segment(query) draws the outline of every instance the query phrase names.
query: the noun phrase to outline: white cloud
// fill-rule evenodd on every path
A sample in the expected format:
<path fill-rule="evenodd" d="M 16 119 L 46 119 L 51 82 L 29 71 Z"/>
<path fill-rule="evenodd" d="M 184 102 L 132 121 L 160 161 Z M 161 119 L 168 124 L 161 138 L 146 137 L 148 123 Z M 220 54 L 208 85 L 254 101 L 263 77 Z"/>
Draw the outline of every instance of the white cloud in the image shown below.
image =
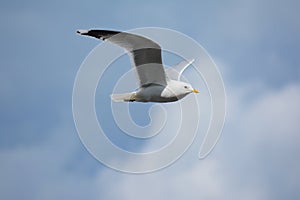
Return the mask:
<path fill-rule="evenodd" d="M 300 139 L 299 131 L 300 129 L 300 123 L 298 123 L 300 118 L 300 85 L 291 85 L 278 92 L 272 92 L 267 95 L 253 106 L 250 110 L 249 116 L 246 119 L 246 123 L 256 124 L 253 128 L 255 132 L 264 135 L 264 139 L 270 142 L 283 143 L 289 142 L 293 142 L 297 143 Z"/>
<path fill-rule="evenodd" d="M 155 173 L 143 175 L 137 175 L 119 174 L 110 170 L 103 170 L 96 179 L 103 184 L 103 180 L 109 180 L 105 183 L 103 196 L 113 199 L 165 199 L 169 198 L 174 199 L 235 199 L 239 198 L 248 199 L 278 199 L 282 195 L 287 195 L 290 189 L 295 197 L 297 194 L 296 188 L 300 186 L 299 179 L 292 178 L 297 174 L 299 168 L 293 167 L 286 171 L 284 167 L 292 165 L 300 166 L 300 161 L 281 158 L 277 160 L 277 154 L 276 149 L 283 152 L 279 154 L 289 154 L 296 156 L 292 149 L 299 149 L 299 124 L 296 119 L 299 119 L 300 85 L 295 83 L 280 89 L 271 91 L 267 90 L 262 94 L 258 96 L 251 101 L 240 101 L 256 90 L 248 86 L 240 90 L 227 90 L 230 92 L 229 99 L 237 99 L 237 101 L 228 102 L 237 110 L 232 113 L 229 109 L 229 126 L 225 127 L 224 133 L 219 144 L 215 150 L 209 157 L 204 160 L 197 160 L 194 156 L 194 152 L 188 151 L 190 155 L 186 155 L 176 163 L 170 167 Z M 283 186 L 279 191 L 278 183 L 272 181 L 277 173 Z M 112 192 L 116 190 L 119 192 Z"/>
<path fill-rule="evenodd" d="M 218 174 L 216 173 L 217 165 L 215 161 L 211 160 L 205 162 L 201 165 L 189 167 L 185 170 L 177 170 L 168 169 L 155 173 L 143 175 L 115 174 L 116 172 L 108 170 L 104 170 L 98 178 L 101 183 L 105 180 L 110 180 L 103 185 L 106 198 L 115 199 L 143 199 L 147 200 L 154 199 L 186 199 L 184 198 L 192 199 L 196 199 L 199 197 L 213 197 L 220 197 L 222 186 L 221 188 L 222 183 L 215 182 L 217 178 Z M 119 192 L 113 192 L 112 189 L 115 189 Z"/>

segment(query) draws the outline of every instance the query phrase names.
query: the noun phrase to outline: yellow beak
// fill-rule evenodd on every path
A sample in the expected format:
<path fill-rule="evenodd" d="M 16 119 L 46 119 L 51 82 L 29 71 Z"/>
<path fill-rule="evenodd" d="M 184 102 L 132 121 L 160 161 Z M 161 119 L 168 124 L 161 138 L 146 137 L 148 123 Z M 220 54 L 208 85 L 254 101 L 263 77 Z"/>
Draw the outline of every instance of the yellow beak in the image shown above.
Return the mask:
<path fill-rule="evenodd" d="M 200 93 L 199 92 L 197 89 L 193 89 L 192 92 L 196 93 Z"/>

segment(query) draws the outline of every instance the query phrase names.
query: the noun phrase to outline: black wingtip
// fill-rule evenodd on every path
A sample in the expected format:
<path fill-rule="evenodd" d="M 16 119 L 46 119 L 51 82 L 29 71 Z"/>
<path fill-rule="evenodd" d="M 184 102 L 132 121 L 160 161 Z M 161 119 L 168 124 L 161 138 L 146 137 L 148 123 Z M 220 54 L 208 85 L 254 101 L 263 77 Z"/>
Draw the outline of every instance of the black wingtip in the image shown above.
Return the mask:
<path fill-rule="evenodd" d="M 81 35 L 85 35 L 93 37 L 100 39 L 105 40 L 109 38 L 114 35 L 121 33 L 122 32 L 117 31 L 103 30 L 95 30 L 91 29 L 93 30 L 78 30 L 75 32 Z"/>

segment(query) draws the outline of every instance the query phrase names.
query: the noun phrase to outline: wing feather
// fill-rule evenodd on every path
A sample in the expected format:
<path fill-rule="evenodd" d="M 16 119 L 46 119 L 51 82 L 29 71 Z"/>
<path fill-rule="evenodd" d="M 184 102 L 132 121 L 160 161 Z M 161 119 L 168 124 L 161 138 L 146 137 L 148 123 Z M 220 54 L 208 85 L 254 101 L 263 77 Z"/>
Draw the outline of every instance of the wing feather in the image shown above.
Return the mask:
<path fill-rule="evenodd" d="M 159 45 L 153 41 L 147 38 L 142 36 L 129 33 L 123 32 L 104 30 L 78 30 L 77 33 L 93 37 L 111 42 L 127 50 L 129 55 L 131 59 L 132 66 L 136 68 L 139 80 L 140 87 L 153 83 L 157 84 L 166 85 L 166 75 L 162 64 L 161 49 Z"/>

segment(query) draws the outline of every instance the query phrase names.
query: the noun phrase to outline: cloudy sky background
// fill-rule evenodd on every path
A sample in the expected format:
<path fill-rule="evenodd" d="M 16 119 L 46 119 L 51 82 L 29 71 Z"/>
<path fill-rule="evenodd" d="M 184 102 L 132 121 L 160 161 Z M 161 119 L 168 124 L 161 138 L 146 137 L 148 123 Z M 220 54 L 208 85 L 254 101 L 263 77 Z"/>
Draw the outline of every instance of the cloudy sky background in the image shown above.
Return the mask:
<path fill-rule="evenodd" d="M 299 59 L 300 39 L 299 2 L 290 0 L 284 1 L 216 1 L 212 2 L 198 1 L 150 1 L 88 1 L 83 2 L 65 1 L 13 1 L 0 2 L 1 57 L 0 90 L 1 125 L 0 130 L 0 199 L 9 199 L 159 199 L 300 199 L 300 172 L 300 138 L 299 134 L 300 126 L 300 63 Z M 177 30 L 191 37 L 203 45 L 217 63 L 224 80 L 228 99 L 227 118 L 221 139 L 212 153 L 204 160 L 197 160 L 198 140 L 180 160 L 170 167 L 155 173 L 143 175 L 122 174 L 103 166 L 88 153 L 80 141 L 74 126 L 72 115 L 72 90 L 75 77 L 80 65 L 89 52 L 99 43 L 95 40 L 82 38 L 75 34 L 76 29 L 93 27 L 122 30 L 149 26 L 162 27 Z"/>

